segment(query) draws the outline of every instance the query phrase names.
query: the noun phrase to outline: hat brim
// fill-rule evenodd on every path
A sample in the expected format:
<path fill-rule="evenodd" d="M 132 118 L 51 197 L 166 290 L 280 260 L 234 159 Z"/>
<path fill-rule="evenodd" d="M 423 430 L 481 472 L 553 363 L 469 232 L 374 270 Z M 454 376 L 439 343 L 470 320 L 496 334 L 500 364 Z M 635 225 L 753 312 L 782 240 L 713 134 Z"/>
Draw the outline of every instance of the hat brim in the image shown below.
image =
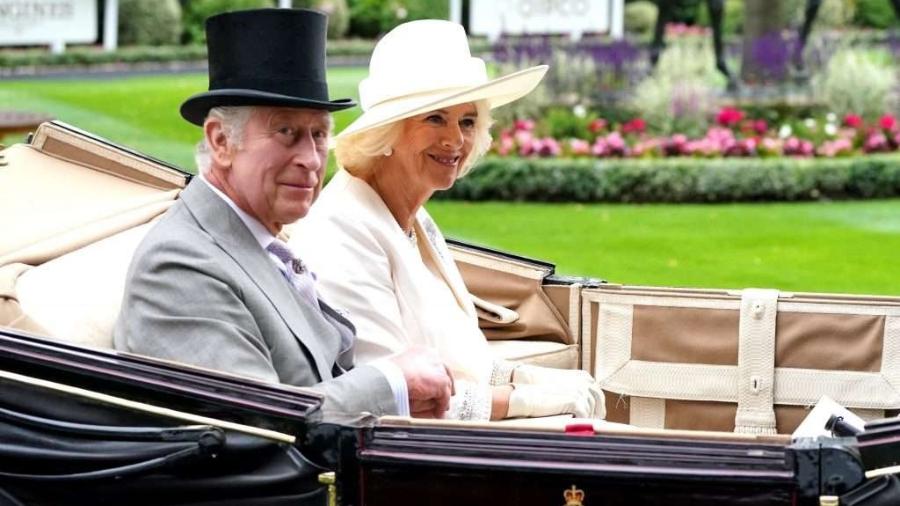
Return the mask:
<path fill-rule="evenodd" d="M 183 118 L 195 125 L 202 126 L 208 113 L 211 108 L 221 106 L 264 106 L 319 109 L 333 112 L 356 106 L 356 102 L 348 98 L 331 101 L 323 101 L 306 99 L 254 90 L 240 89 L 220 89 L 197 94 L 188 98 L 181 106 L 180 111 Z"/>
<path fill-rule="evenodd" d="M 548 66 L 542 65 L 526 69 L 494 79 L 479 85 L 438 91 L 400 98 L 372 106 L 336 136 L 345 137 L 390 124 L 403 119 L 450 106 L 482 100 L 487 100 L 490 108 L 501 106 L 518 99 L 532 91 L 546 74 Z"/>

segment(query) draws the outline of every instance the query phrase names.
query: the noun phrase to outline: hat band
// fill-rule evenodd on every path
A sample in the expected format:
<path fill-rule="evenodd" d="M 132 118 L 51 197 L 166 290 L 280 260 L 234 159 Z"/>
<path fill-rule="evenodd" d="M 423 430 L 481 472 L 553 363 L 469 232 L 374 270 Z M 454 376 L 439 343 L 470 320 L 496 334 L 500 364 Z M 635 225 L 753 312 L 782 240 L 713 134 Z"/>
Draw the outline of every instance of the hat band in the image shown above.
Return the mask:
<path fill-rule="evenodd" d="M 329 101 L 327 84 L 324 80 L 306 79 L 271 79 L 242 77 L 210 80 L 209 91 L 224 89 L 239 89 L 259 91 L 303 99 L 308 99 L 320 101 Z"/>

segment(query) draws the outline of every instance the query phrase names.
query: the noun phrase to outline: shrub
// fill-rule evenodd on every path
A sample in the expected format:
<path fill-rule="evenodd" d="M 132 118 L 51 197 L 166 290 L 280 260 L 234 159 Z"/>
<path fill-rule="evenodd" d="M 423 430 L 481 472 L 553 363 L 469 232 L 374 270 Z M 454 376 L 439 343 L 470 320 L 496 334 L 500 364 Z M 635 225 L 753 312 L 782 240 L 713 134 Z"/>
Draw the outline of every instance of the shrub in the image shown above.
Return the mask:
<path fill-rule="evenodd" d="M 900 157 L 893 155 L 870 155 L 843 159 L 795 159 L 791 158 L 710 160 L 692 159 L 638 160 L 562 160 L 558 159 L 486 158 L 468 175 L 458 181 L 450 190 L 438 193 L 436 198 L 465 200 L 616 202 L 687 202 L 784 201 L 832 199 L 888 198 L 900 196 Z"/>
<path fill-rule="evenodd" d="M 121 45 L 164 45 L 177 43 L 181 35 L 181 22 L 182 12 L 181 7 L 177 0 L 162 0 L 151 2 L 139 0 L 120 0 L 119 5 L 119 16 L 118 39 Z"/>
<path fill-rule="evenodd" d="M 824 103 L 829 104 L 831 111 L 841 116 L 852 113 L 872 119 L 889 109 L 891 94 L 897 87 L 896 69 L 892 68 L 890 55 L 883 51 L 846 48 L 839 51 L 833 56 L 823 71 L 814 77 L 814 84 Z"/>
<path fill-rule="evenodd" d="M 187 42 L 200 44 L 205 43 L 205 20 L 213 15 L 229 11 L 250 9 L 275 6 L 274 0 L 192 0 L 185 5 L 184 20 L 184 32 L 183 39 Z"/>
<path fill-rule="evenodd" d="M 624 15 L 624 23 L 626 31 L 641 36 L 648 36 L 652 34 L 658 15 L 658 8 L 653 2 L 646 0 L 642 0 L 627 4 L 626 3 Z"/>
<path fill-rule="evenodd" d="M 350 20 L 349 35 L 367 38 L 374 38 L 388 31 L 403 22 L 420 19 L 447 19 L 449 15 L 449 8 L 447 2 L 438 2 L 431 0 L 349 0 Z"/>
<path fill-rule="evenodd" d="M 708 119 L 716 106 L 715 90 L 717 82 L 722 82 L 713 65 L 711 42 L 705 39 L 701 42 L 684 40 L 673 43 L 663 52 L 656 68 L 652 74 L 638 85 L 631 101 L 631 107 L 640 117 L 644 118 L 653 130 L 663 133 L 681 132 L 691 135 L 696 135 L 705 129 Z"/>
<path fill-rule="evenodd" d="M 890 0 L 857 0 L 855 15 L 854 20 L 858 25 L 875 28 L 885 29 L 898 24 L 897 17 L 890 4 Z"/>

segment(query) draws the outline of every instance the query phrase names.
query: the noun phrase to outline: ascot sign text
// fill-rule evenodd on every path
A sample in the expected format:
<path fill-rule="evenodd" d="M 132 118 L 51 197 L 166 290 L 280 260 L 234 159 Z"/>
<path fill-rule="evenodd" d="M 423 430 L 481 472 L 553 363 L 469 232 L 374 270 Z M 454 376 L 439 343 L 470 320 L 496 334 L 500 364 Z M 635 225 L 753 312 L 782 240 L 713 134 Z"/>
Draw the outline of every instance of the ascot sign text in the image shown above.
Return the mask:
<path fill-rule="evenodd" d="M 583 33 L 591 32 L 602 33 L 609 32 L 611 27 L 611 10 L 616 0 L 470 0 L 470 29 L 472 33 L 485 35 L 494 40 L 502 34 L 569 34 L 576 38 Z"/>
<path fill-rule="evenodd" d="M 97 40 L 97 0 L 0 0 L 0 45 L 25 45 L 62 43 L 91 43 Z"/>

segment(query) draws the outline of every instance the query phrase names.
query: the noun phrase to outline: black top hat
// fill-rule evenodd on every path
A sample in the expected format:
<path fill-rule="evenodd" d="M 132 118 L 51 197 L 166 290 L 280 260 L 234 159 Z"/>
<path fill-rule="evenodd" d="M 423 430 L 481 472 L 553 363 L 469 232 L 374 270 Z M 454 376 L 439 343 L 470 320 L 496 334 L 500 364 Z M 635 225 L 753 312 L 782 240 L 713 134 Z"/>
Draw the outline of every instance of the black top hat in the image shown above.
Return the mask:
<path fill-rule="evenodd" d="M 187 99 L 180 108 L 181 115 L 192 124 L 202 125 L 209 110 L 217 106 L 246 106 L 253 105 L 308 108 L 336 111 L 357 105 L 352 99 L 329 100 L 326 78 L 325 49 L 327 19 L 325 15 L 315 11 L 300 9 L 260 9 L 224 13 L 208 18 L 206 24 L 209 67 L 209 91 L 197 94 Z"/>

